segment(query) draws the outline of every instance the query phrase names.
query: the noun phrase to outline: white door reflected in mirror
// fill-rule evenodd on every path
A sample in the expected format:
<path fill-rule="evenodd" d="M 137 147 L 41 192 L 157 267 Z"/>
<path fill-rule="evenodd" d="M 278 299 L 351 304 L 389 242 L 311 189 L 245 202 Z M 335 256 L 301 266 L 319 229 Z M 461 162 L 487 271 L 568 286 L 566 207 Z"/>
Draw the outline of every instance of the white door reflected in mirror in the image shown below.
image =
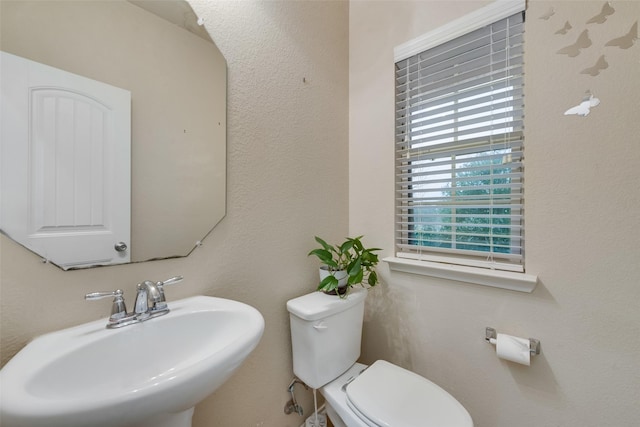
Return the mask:
<path fill-rule="evenodd" d="M 1 97 L 2 101 L 1 174 L 2 203 L 1 228 L 6 234 L 29 249 L 64 269 L 94 265 L 105 265 L 129 262 L 130 222 L 131 154 L 131 92 L 4 52 L 0 52 L 2 73 Z"/>

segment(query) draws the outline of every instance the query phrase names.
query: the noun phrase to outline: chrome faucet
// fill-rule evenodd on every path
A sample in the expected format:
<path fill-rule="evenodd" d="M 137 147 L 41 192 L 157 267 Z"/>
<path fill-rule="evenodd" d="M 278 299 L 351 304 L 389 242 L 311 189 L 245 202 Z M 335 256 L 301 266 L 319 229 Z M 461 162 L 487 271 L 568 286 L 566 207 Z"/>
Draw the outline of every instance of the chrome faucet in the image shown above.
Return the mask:
<path fill-rule="evenodd" d="M 164 293 L 159 291 L 158 282 L 156 283 L 147 280 L 137 285 L 137 291 L 134 311 L 137 317 L 142 320 L 150 317 L 154 317 L 168 313 L 168 309 L 164 297 Z"/>
<path fill-rule="evenodd" d="M 137 285 L 137 291 L 134 312 L 127 313 L 122 291 L 118 290 L 111 292 L 96 292 L 84 295 L 86 300 L 93 300 L 108 297 L 114 297 L 110 318 L 107 324 L 107 328 L 116 328 L 140 322 L 169 313 L 169 309 L 165 299 L 164 286 L 177 283 L 183 280 L 183 276 L 177 276 L 161 282 L 145 281 Z"/>

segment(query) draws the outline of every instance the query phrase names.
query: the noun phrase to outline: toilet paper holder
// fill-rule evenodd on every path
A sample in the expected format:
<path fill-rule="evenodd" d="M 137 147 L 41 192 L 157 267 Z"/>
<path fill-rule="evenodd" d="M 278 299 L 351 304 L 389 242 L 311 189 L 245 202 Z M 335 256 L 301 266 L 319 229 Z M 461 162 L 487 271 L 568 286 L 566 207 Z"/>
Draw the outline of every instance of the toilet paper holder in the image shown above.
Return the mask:
<path fill-rule="evenodd" d="M 529 338 L 529 350 L 531 355 L 540 355 L 540 340 L 532 338 Z M 485 334 L 485 339 L 487 342 L 491 342 L 491 339 L 497 339 L 497 332 L 494 328 L 486 327 Z"/>

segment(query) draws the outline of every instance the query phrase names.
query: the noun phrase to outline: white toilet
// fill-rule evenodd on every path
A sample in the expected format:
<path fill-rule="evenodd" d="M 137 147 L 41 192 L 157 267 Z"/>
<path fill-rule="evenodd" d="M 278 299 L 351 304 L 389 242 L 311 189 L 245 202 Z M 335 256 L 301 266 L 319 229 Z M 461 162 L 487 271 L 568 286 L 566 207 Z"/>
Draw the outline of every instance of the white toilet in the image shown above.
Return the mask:
<path fill-rule="evenodd" d="M 356 362 L 360 355 L 364 303 L 367 293 L 365 289 L 353 289 L 346 299 L 315 292 L 287 301 L 287 308 L 290 313 L 294 374 L 310 387 L 320 390 L 325 399 L 327 412 L 334 426 L 339 427 L 473 427 L 472 419 L 464 407 L 446 391 L 425 378 L 383 360 L 377 361 L 368 367 Z"/>

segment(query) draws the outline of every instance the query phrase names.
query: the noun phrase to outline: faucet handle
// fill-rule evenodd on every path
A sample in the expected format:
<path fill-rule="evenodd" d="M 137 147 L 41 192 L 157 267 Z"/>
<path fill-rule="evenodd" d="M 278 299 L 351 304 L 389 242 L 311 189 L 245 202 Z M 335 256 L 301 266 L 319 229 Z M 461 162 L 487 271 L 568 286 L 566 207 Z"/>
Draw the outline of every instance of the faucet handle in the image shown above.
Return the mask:
<path fill-rule="evenodd" d="M 123 291 L 119 289 L 116 289 L 118 290 L 107 292 L 97 292 L 89 293 L 84 296 L 85 300 L 95 300 L 110 297 L 119 298 L 117 297 L 122 297 L 123 293 Z"/>
<path fill-rule="evenodd" d="M 166 301 L 165 299 L 164 292 L 164 288 L 162 288 L 166 285 L 172 285 L 180 282 L 183 280 L 183 276 L 176 276 L 161 282 L 157 282 L 156 285 L 162 297 L 162 302 Z"/>
<path fill-rule="evenodd" d="M 180 282 L 183 280 L 183 276 L 176 276 L 159 283 L 158 281 L 157 286 L 161 287 L 165 285 L 172 285 Z"/>
<path fill-rule="evenodd" d="M 127 311 L 123 295 L 123 290 L 118 289 L 110 292 L 97 292 L 89 293 L 85 295 L 85 300 L 96 300 L 109 297 L 114 297 L 108 326 L 118 323 L 127 316 Z"/>

